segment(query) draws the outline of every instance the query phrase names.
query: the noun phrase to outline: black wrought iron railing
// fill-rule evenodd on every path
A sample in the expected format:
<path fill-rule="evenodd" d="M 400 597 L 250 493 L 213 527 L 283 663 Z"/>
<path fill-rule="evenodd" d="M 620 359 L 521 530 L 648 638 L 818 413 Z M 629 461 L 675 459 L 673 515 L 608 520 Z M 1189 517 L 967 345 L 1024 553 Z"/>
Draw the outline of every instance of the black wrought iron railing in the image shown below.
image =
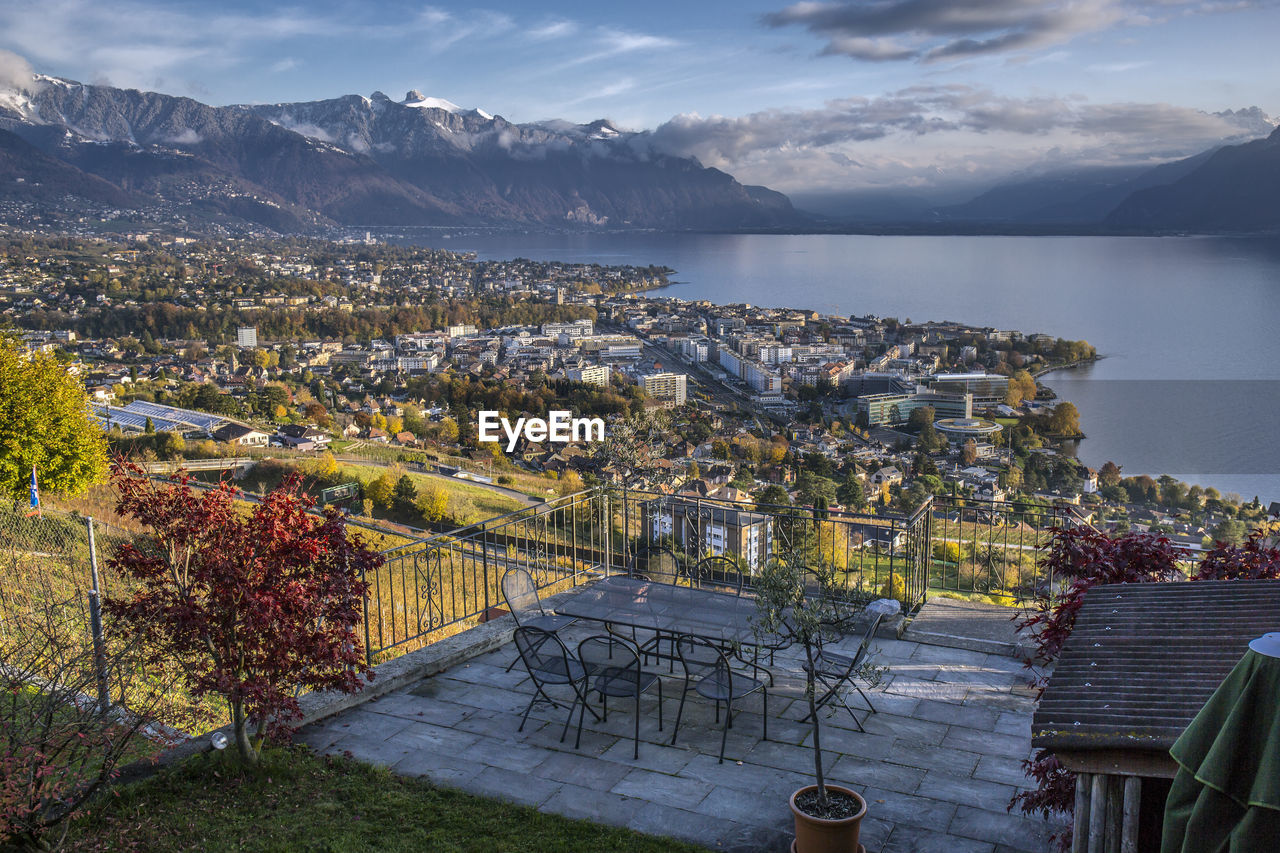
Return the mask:
<path fill-rule="evenodd" d="M 772 557 L 781 556 L 834 569 L 850 595 L 874 594 L 899 600 L 909 612 L 924 602 L 929 577 L 931 509 L 927 504 L 908 517 L 813 510 L 794 506 L 760 506 L 730 501 L 616 488 L 600 488 L 555 500 L 386 551 L 386 564 L 366 579 L 371 588 L 366 600 L 366 644 L 371 661 L 410 650 L 479 622 L 504 604 L 500 591 L 501 577 L 510 567 L 528 570 L 542 595 L 553 594 L 592 578 L 642 569 L 646 556 L 659 549 L 671 555 L 678 575 L 693 578 L 695 566 L 707 556 L 729 557 L 747 579 Z"/>

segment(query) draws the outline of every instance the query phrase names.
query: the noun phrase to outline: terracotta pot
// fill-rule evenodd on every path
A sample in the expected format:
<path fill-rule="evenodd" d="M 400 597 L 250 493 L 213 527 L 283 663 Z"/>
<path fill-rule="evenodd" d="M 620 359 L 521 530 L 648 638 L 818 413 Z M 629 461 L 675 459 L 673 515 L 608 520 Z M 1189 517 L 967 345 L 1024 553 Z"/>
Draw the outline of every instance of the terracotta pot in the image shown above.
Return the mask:
<path fill-rule="evenodd" d="M 835 791 L 855 798 L 861 805 L 861 809 L 850 817 L 839 819 L 826 819 L 810 816 L 796 807 L 796 797 L 803 793 L 814 790 L 817 786 L 807 786 L 796 791 L 791 798 L 789 804 L 794 817 L 796 838 L 792 849 L 797 853 L 858 853 L 861 849 L 859 842 L 860 824 L 867 811 L 865 800 L 856 792 L 838 785 L 827 784 L 827 791 Z"/>

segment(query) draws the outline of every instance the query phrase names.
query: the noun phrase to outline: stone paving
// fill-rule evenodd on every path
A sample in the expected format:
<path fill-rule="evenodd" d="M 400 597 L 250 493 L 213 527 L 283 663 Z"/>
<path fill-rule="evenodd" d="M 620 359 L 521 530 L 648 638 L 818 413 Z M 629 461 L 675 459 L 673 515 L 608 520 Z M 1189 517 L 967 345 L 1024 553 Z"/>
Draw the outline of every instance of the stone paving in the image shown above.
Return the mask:
<path fill-rule="evenodd" d="M 533 806 L 544 811 L 692 841 L 716 850 L 781 851 L 789 849 L 792 821 L 786 800 L 795 789 L 812 781 L 811 728 L 799 722 L 806 712 L 798 656 L 779 652 L 773 670 L 777 681 L 769 696 L 769 741 L 761 740 L 761 708 L 758 694 L 743 699 L 729 734 L 725 763 L 717 763 L 720 735 L 709 703 L 690 693 L 676 746 L 669 745 L 682 678 L 665 676 L 664 731 L 659 732 L 656 693 L 641 700 L 640 759 L 633 759 L 633 706 L 615 700 L 606 723 L 587 718 L 580 750 L 574 750 L 574 726 L 560 743 L 565 711 L 536 706 L 522 734 L 516 730 L 532 689 L 521 665 L 505 673 L 516 652 L 511 644 L 304 729 L 298 737 L 320 752 L 342 753 L 441 785 Z M 875 661 L 891 669 L 883 685 L 868 693 L 878 712 L 860 714 L 867 733 L 860 733 L 845 711 L 823 719 L 822 738 L 828 779 L 857 789 L 870 804 L 861 839 L 870 853 L 986 853 L 1049 850 L 1048 836 L 1058 826 L 1005 811 L 1011 795 L 1028 784 L 1019 764 L 1029 753 L 1033 693 L 1019 661 L 999 655 L 882 638 L 874 643 Z M 562 633 L 571 649 L 594 629 L 581 623 Z"/>

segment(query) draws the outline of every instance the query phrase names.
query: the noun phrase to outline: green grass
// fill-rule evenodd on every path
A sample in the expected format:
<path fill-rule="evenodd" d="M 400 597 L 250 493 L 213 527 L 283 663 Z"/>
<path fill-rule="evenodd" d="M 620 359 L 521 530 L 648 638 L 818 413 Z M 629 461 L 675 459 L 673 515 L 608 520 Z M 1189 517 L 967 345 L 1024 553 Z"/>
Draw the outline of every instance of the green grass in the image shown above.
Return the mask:
<path fill-rule="evenodd" d="M 393 776 L 388 771 L 340 758 L 322 758 L 298 748 L 269 751 L 258 769 L 243 772 L 226 753 L 198 756 L 144 781 L 105 796 L 72 827 L 68 850 L 339 851 L 529 851 L 533 853 L 596 853 L 600 851 L 627 851 L 631 853 L 695 853 L 700 847 L 543 813 L 530 808 L 435 787 L 423 780 Z"/>
<path fill-rule="evenodd" d="M 513 497 L 465 481 L 446 477 L 433 477 L 411 471 L 405 471 L 420 493 L 428 484 L 445 490 L 451 495 L 467 499 L 475 508 L 475 513 L 468 513 L 463 523 L 473 523 L 520 509 L 525 505 Z M 376 466 L 363 466 L 341 461 L 340 466 L 344 474 L 369 482 L 380 476 L 388 469 Z"/>

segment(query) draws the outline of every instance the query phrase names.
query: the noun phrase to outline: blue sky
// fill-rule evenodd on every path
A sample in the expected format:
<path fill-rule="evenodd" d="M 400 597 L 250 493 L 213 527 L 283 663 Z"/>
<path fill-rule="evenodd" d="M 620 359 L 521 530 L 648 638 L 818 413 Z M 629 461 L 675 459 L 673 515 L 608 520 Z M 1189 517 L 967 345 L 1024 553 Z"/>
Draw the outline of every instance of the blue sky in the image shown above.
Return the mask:
<path fill-rule="evenodd" d="M 315 99 L 381 90 L 398 99 L 410 88 L 521 122 L 560 118 L 583 122 L 605 116 L 630 129 L 649 129 L 673 151 L 692 155 L 744 178 L 790 191 L 960 184 L 1012 169 L 1041 170 L 1051 165 L 1153 162 L 1266 132 L 1270 125 L 1260 113 L 1218 117 L 1219 112 L 1257 106 L 1267 116 L 1280 115 L 1280 62 L 1275 45 L 1280 9 L 1273 0 L 879 0 L 872 2 L 770 2 L 759 0 L 652 0 L 644 4 L 564 2 L 516 3 L 303 2 L 284 5 L 245 2 L 199 3 L 98 0 L 9 0 L 0 6 L 0 47 L 24 58 L 36 72 L 184 95 L 214 104 Z"/>

